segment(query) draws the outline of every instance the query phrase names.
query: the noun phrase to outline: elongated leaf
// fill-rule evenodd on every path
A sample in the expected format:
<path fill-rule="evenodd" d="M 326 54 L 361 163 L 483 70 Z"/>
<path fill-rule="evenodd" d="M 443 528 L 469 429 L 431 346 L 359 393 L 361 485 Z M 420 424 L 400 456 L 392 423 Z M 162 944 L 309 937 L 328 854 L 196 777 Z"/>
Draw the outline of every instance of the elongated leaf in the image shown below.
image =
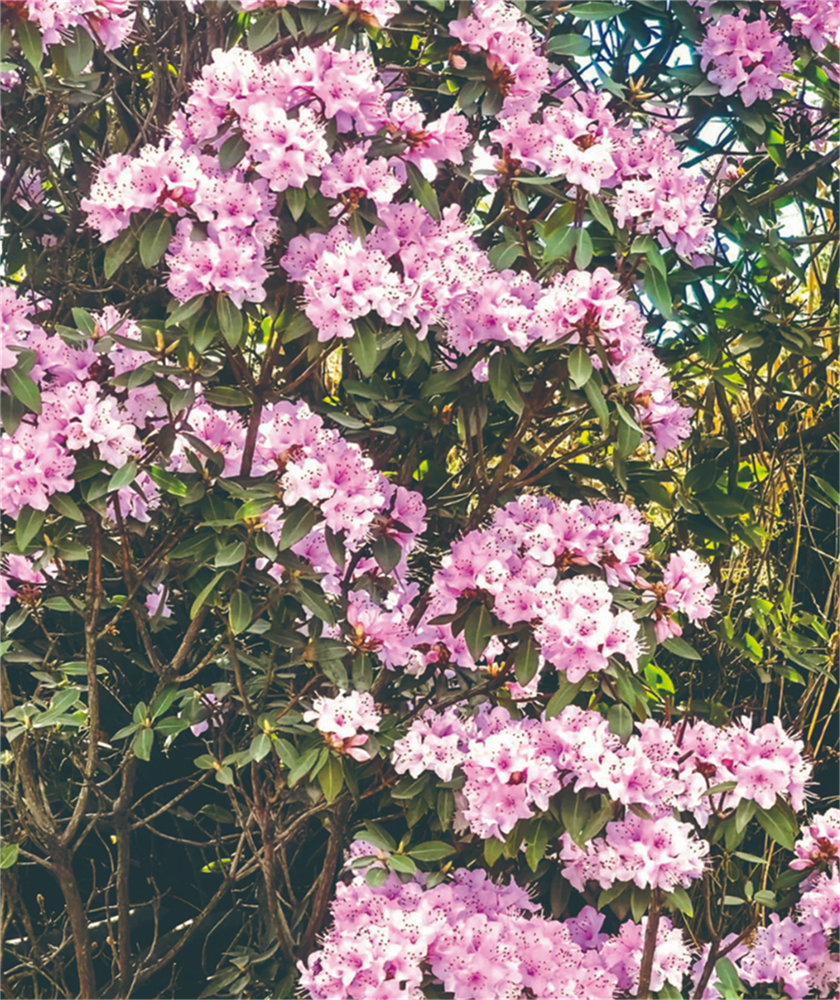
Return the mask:
<path fill-rule="evenodd" d="M 587 2 L 575 5 L 569 12 L 575 17 L 587 20 L 599 21 L 614 17 L 622 13 L 626 8 L 616 4 L 607 2 L 599 2 Z"/>
<path fill-rule="evenodd" d="M 21 845 L 14 843 L 0 845 L 0 870 L 5 870 L 14 866 L 17 861 Z"/>
<path fill-rule="evenodd" d="M 339 760 L 333 756 L 330 756 L 323 768 L 318 773 L 318 780 L 325 797 L 328 802 L 333 802 L 342 789 L 344 782 L 344 774 Z"/>
<path fill-rule="evenodd" d="M 409 850 L 410 856 L 417 860 L 429 862 L 441 860 L 456 853 L 455 849 L 449 844 L 439 841 L 428 841 L 417 845 Z"/>
<path fill-rule="evenodd" d="M 473 609 L 466 621 L 464 628 L 464 637 L 470 654 L 475 661 L 479 660 L 483 653 L 492 634 L 492 619 L 490 613 L 485 606 L 482 604 Z"/>
<path fill-rule="evenodd" d="M 307 196 L 305 189 L 301 188 L 288 188 L 285 193 L 285 198 L 286 204 L 294 220 L 298 221 L 306 208 Z"/>
<path fill-rule="evenodd" d="M 440 208 L 436 192 L 417 167 L 411 162 L 405 163 L 410 188 L 419 204 L 436 220 L 440 220 Z"/>
<path fill-rule="evenodd" d="M 698 661 L 702 660 L 702 656 L 689 644 L 679 637 L 670 637 L 663 642 L 664 648 L 677 655 L 683 658 Z"/>
<path fill-rule="evenodd" d="M 573 385 L 576 390 L 582 389 L 591 377 L 593 371 L 593 367 L 589 356 L 585 349 L 581 346 L 577 346 L 570 355 L 568 364 L 569 372 Z"/>
<path fill-rule="evenodd" d="M 226 295 L 220 295 L 216 304 L 216 313 L 220 329 L 225 340 L 232 349 L 237 347 L 242 337 L 244 327 L 242 313 Z"/>
<path fill-rule="evenodd" d="M 590 807 L 583 797 L 568 788 L 561 796 L 560 805 L 560 816 L 566 830 L 574 842 L 579 846 L 583 846 L 582 835 L 583 831 L 592 815 Z"/>
<path fill-rule="evenodd" d="M 536 674 L 539 663 L 540 647 L 530 632 L 520 643 L 515 654 L 514 666 L 517 682 L 523 687 L 527 686 Z"/>
<path fill-rule="evenodd" d="M 172 228 L 170 220 L 166 217 L 154 216 L 149 220 L 144 228 L 140 238 L 139 247 L 140 257 L 144 267 L 149 268 L 155 266 L 167 248 L 172 236 Z"/>
<path fill-rule="evenodd" d="M 132 745 L 132 751 L 135 757 L 147 761 L 150 759 L 154 740 L 154 735 L 152 729 L 143 726 L 138 732 Z"/>
<path fill-rule="evenodd" d="M 135 461 L 130 461 L 115 472 L 111 477 L 108 484 L 108 491 L 113 492 L 131 484 L 137 476 L 137 466 Z"/>
<path fill-rule="evenodd" d="M 545 715 L 547 719 L 555 718 L 561 711 L 571 703 L 580 691 L 583 684 L 583 680 L 573 683 L 567 681 L 564 674 L 558 672 L 558 689 L 549 701 L 546 707 Z"/>
<path fill-rule="evenodd" d="M 152 719 L 156 719 L 165 713 L 175 700 L 179 693 L 179 686 L 176 684 L 172 684 L 163 689 L 155 698 L 152 702 L 149 709 L 149 714 Z"/>
<path fill-rule="evenodd" d="M 692 902 L 685 889 L 678 886 L 671 891 L 665 893 L 665 899 L 667 903 L 672 909 L 676 909 L 685 914 L 690 918 L 694 915 Z"/>
<path fill-rule="evenodd" d="M 798 826 L 795 816 L 789 808 L 785 806 L 778 800 L 776 805 L 769 810 L 764 809 L 757 805 L 755 814 L 759 823 L 768 835 L 787 850 L 793 851 L 795 840 L 798 834 Z"/>
<path fill-rule="evenodd" d="M 192 620 L 197 616 L 201 608 L 215 590 L 218 583 L 224 575 L 224 571 L 216 574 L 208 584 L 206 585 L 195 599 L 191 607 L 190 616 Z"/>
<path fill-rule="evenodd" d="M 717 960 L 715 967 L 715 971 L 718 981 L 716 988 L 724 1000 L 736 1000 L 744 992 L 744 987 L 738 975 L 735 967 L 728 957 L 724 957 Z"/>
<path fill-rule="evenodd" d="M 29 410 L 37 414 L 41 414 L 41 396 L 38 387 L 29 375 L 21 373 L 17 368 L 7 368 L 4 372 L 5 381 L 12 395 Z"/>
<path fill-rule="evenodd" d="M 40 69 L 43 57 L 42 36 L 36 24 L 28 18 L 18 19 L 15 29 L 18 42 L 25 58 L 36 71 Z"/>
<path fill-rule="evenodd" d="M 583 388 L 585 394 L 597 416 L 602 428 L 606 432 L 609 428 L 609 412 L 607 404 L 602 392 L 600 380 L 593 377 L 586 382 Z"/>
<path fill-rule="evenodd" d="M 553 54 L 568 55 L 585 55 L 589 52 L 590 46 L 589 40 L 583 36 L 575 33 L 571 33 L 555 36 L 549 39 L 546 47 L 548 52 Z"/>
<path fill-rule="evenodd" d="M 318 510 L 306 501 L 299 501 L 287 514 L 284 521 L 278 548 L 282 551 L 286 550 L 306 536 L 318 522 L 320 515 Z"/>
<path fill-rule="evenodd" d="M 231 629 L 234 634 L 238 634 L 250 625 L 253 614 L 252 604 L 249 595 L 242 590 L 238 590 L 233 596 L 230 603 L 229 620 Z"/>
<path fill-rule="evenodd" d="M 248 151 L 250 147 L 249 143 L 242 135 L 237 133 L 228 137 L 220 147 L 218 159 L 220 169 L 225 173 L 237 166 Z"/>
<path fill-rule="evenodd" d="M 620 737 L 622 743 L 626 743 L 629 739 L 633 732 L 633 718 L 628 708 L 622 704 L 616 704 L 610 707 L 608 714 L 609 730 Z"/>
<path fill-rule="evenodd" d="M 119 268 L 129 257 L 134 251 L 137 246 L 137 238 L 130 228 L 125 230 L 117 237 L 108 243 L 106 249 L 103 268 L 105 279 L 110 280 Z"/>
<path fill-rule="evenodd" d="M 46 512 L 35 510 L 28 506 L 24 506 L 19 513 L 15 525 L 15 539 L 21 552 L 25 552 L 31 542 L 39 532 L 45 519 Z"/>
<path fill-rule="evenodd" d="M 376 331 L 367 323 L 363 321 L 357 323 L 355 332 L 348 345 L 353 358 L 363 376 L 368 379 L 376 369 L 379 353 Z"/>

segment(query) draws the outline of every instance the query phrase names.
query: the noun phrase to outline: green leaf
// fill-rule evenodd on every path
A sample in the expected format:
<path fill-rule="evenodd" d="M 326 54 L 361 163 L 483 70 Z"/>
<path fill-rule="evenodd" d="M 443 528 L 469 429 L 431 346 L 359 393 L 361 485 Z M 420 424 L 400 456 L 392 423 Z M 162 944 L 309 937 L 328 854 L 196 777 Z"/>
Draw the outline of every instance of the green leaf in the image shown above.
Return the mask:
<path fill-rule="evenodd" d="M 242 590 L 238 590 L 232 597 L 230 602 L 229 619 L 231 630 L 233 634 L 237 634 L 241 632 L 250 625 L 253 614 L 252 604 L 249 595 Z"/>
<path fill-rule="evenodd" d="M 395 854 L 389 857 L 387 861 L 388 866 L 394 871 L 410 875 L 414 875 L 416 871 L 416 865 L 412 858 L 405 855 Z"/>
<path fill-rule="evenodd" d="M 241 563 L 246 551 L 246 544 L 243 542 L 234 542 L 218 550 L 214 559 L 214 564 L 215 568 L 219 568 L 236 565 L 237 566 Z"/>
<path fill-rule="evenodd" d="M 737 785 L 737 781 L 725 781 L 711 787 L 706 791 L 701 794 L 708 796 L 725 793 L 734 789 Z"/>
<path fill-rule="evenodd" d="M 546 48 L 547 53 L 566 55 L 579 55 L 584 56 L 589 52 L 590 46 L 589 40 L 583 36 L 575 33 L 559 35 L 549 38 Z"/>
<path fill-rule="evenodd" d="M 40 69 L 43 57 L 43 49 L 41 33 L 33 21 L 26 18 L 22 18 L 17 21 L 15 29 L 18 42 L 25 58 L 36 71 Z"/>
<path fill-rule="evenodd" d="M 249 750 L 252 759 L 258 762 L 262 760 L 271 750 L 271 738 L 264 732 L 257 735 L 251 742 Z"/>
<path fill-rule="evenodd" d="M 560 816 L 566 830 L 572 839 L 579 847 L 583 846 L 582 834 L 584 829 L 591 817 L 591 811 L 583 796 L 568 788 L 561 794 L 560 805 Z"/>
<path fill-rule="evenodd" d="M 583 388 L 592 376 L 593 368 L 590 357 L 584 348 L 579 345 L 570 353 L 568 364 L 569 374 L 575 390 L 579 390 Z"/>
<path fill-rule="evenodd" d="M 587 199 L 587 205 L 594 219 L 601 225 L 611 234 L 614 232 L 614 225 L 608 210 L 602 201 L 595 195 L 589 195 Z"/>
<path fill-rule="evenodd" d="M 330 803 L 334 801 L 344 784 L 344 776 L 340 761 L 331 754 L 323 768 L 318 773 L 318 781 L 326 799 Z"/>
<path fill-rule="evenodd" d="M 588 20 L 598 21 L 608 19 L 616 16 L 624 12 L 627 9 L 614 3 L 602 2 L 584 2 L 571 8 L 570 12 L 572 16 Z"/>
<path fill-rule="evenodd" d="M 183 303 L 177 304 L 174 299 L 167 310 L 169 314 L 165 323 L 166 327 L 178 325 L 194 316 L 203 306 L 206 300 L 206 296 L 204 294 L 195 296 Z"/>
<path fill-rule="evenodd" d="M 94 52 L 94 42 L 86 31 L 77 26 L 72 30 L 71 41 L 63 46 L 69 70 L 73 78 L 78 78 L 90 62 Z"/>
<path fill-rule="evenodd" d="M 478 661 L 483 653 L 492 634 L 492 619 L 490 613 L 484 604 L 480 604 L 472 610 L 467 618 L 464 628 L 464 636 L 468 650 L 474 661 Z"/>
<path fill-rule="evenodd" d="M 556 717 L 566 707 L 571 703 L 580 691 L 583 685 L 583 679 L 575 683 L 571 683 L 566 680 L 565 674 L 558 672 L 558 689 L 549 701 L 546 707 L 545 714 L 546 719 L 550 719 Z"/>
<path fill-rule="evenodd" d="M 219 326 L 225 340 L 231 349 L 236 348 L 241 340 L 244 328 L 242 312 L 235 305 L 227 295 L 220 295 L 216 304 L 216 313 Z"/>
<path fill-rule="evenodd" d="M 306 501 L 301 500 L 289 510 L 284 520 L 278 548 L 282 551 L 286 550 L 309 534 L 319 520 L 320 514 L 318 510 Z"/>
<path fill-rule="evenodd" d="M 68 517 L 77 522 L 84 522 L 84 516 L 81 510 L 69 494 L 59 493 L 55 493 L 50 498 L 51 505 L 63 516 Z"/>
<path fill-rule="evenodd" d="M 41 414 L 41 398 L 39 389 L 30 376 L 22 373 L 15 368 L 6 368 L 4 374 L 6 383 L 13 396 L 30 411 L 37 414 Z"/>
<path fill-rule="evenodd" d="M 20 849 L 20 845 L 16 843 L 11 843 L 0 846 L 0 870 L 5 870 L 14 866 L 17 861 Z"/>
<path fill-rule="evenodd" d="M 23 506 L 19 513 L 15 525 L 15 539 L 21 552 L 25 552 L 43 524 L 46 515 L 44 511 L 37 511 L 28 506 Z"/>
<path fill-rule="evenodd" d="M 314 766 L 320 755 L 321 747 L 315 747 L 302 754 L 292 767 L 291 767 L 287 776 L 287 782 L 290 787 L 294 787 L 300 779 L 304 777 Z"/>
<path fill-rule="evenodd" d="M 229 766 L 222 766 L 216 773 L 215 780 L 219 783 L 225 785 L 232 785 L 234 782 L 234 774 L 232 768 Z"/>
<path fill-rule="evenodd" d="M 672 909 L 678 910 L 686 915 L 687 917 L 692 918 L 694 914 L 692 902 L 685 889 L 678 886 L 669 892 L 665 892 L 665 900 Z"/>
<path fill-rule="evenodd" d="M 249 150 L 250 146 L 249 142 L 239 133 L 235 133 L 227 138 L 220 148 L 218 157 L 219 167 L 224 174 L 237 166 Z"/>
<path fill-rule="evenodd" d="M 424 773 L 414 780 L 408 777 L 401 778 L 393 787 L 391 791 L 391 797 L 399 800 L 406 799 L 410 799 L 421 793 L 428 783 L 428 775 Z"/>
<path fill-rule="evenodd" d="M 319 619 L 330 625 L 335 624 L 335 617 L 333 609 L 318 586 L 310 581 L 301 581 L 301 587 L 294 593 L 298 600 Z"/>
<path fill-rule="evenodd" d="M 128 228 L 107 244 L 104 261 L 103 269 L 106 280 L 110 280 L 116 272 L 134 251 L 137 244 L 137 239 L 132 229 Z"/>
<path fill-rule="evenodd" d="M 402 548 L 397 540 L 386 535 L 382 535 L 375 540 L 372 546 L 373 556 L 384 574 L 389 574 L 397 566 L 402 556 Z"/>
<path fill-rule="evenodd" d="M 353 358 L 364 378 L 371 378 L 377 366 L 379 351 L 376 332 L 371 325 L 365 322 L 357 322 L 354 335 L 349 341 L 348 345 Z"/>
<path fill-rule="evenodd" d="M 156 484 L 165 491 L 175 496 L 183 497 L 187 495 L 188 491 L 187 485 L 180 479 L 176 476 L 156 466 L 150 466 L 146 471 Z"/>
<path fill-rule="evenodd" d="M 248 48 L 253 52 L 263 48 L 275 40 L 279 33 L 279 22 L 277 10 L 269 8 L 252 13 L 249 20 L 247 34 Z"/>
<path fill-rule="evenodd" d="M 794 847 L 794 843 L 799 831 L 795 815 L 789 807 L 777 800 L 777 804 L 767 811 L 756 804 L 756 817 L 759 823 L 768 835 L 787 850 L 792 851 Z"/>
<path fill-rule="evenodd" d="M 285 192 L 285 202 L 294 220 L 298 221 L 306 208 L 307 198 L 306 190 L 302 188 L 287 188 Z"/>
<path fill-rule="evenodd" d="M 639 924 L 650 903 L 651 890 L 648 888 L 641 889 L 634 884 L 631 890 L 631 911 L 635 922 Z"/>
<path fill-rule="evenodd" d="M 114 492 L 122 488 L 130 485 L 136 477 L 137 473 L 137 465 L 135 461 L 130 461 L 115 472 L 111 477 L 108 484 L 108 492 Z"/>
<path fill-rule="evenodd" d="M 456 853 L 456 850 L 450 845 L 440 841 L 428 841 L 420 844 L 412 848 L 408 853 L 413 858 L 420 861 L 427 862 L 439 861 Z"/>
<path fill-rule="evenodd" d="M 417 167 L 412 162 L 405 162 L 409 186 L 418 203 L 436 220 L 441 220 L 440 208 L 436 192 Z"/>
<path fill-rule="evenodd" d="M 535 676 L 537 671 L 539 662 L 540 648 L 533 636 L 529 633 L 520 643 L 516 651 L 514 661 L 515 674 L 517 681 L 522 687 L 526 687 Z"/>
<path fill-rule="evenodd" d="M 111 740 L 119 740 L 135 733 L 140 726 L 140 723 L 132 723 L 127 726 L 121 728 L 110 737 Z"/>
<path fill-rule="evenodd" d="M 153 721 L 165 713 L 175 700 L 179 693 L 179 686 L 175 683 L 164 688 L 153 700 L 149 708 L 149 715 Z"/>
<path fill-rule="evenodd" d="M 744 987 L 738 975 L 735 967 L 728 957 L 724 957 L 717 960 L 715 967 L 715 971 L 718 982 L 715 987 L 725 1000 L 736 1000 L 744 991 Z"/>
<path fill-rule="evenodd" d="M 830 500 L 831 499 L 835 504 L 840 505 L 840 493 L 825 480 L 817 476 L 813 475 L 811 477 Z"/>
<path fill-rule="evenodd" d="M 219 581 L 224 575 L 225 571 L 221 571 L 214 576 L 211 580 L 201 591 L 195 599 L 191 607 L 190 614 L 191 619 L 194 619 L 198 614 L 201 608 L 215 590 Z"/>
<path fill-rule="evenodd" d="M 172 228 L 170 220 L 166 217 L 154 216 L 149 220 L 144 228 L 140 238 L 139 247 L 141 261 L 146 268 L 150 268 L 156 265 L 167 248 L 172 236 Z"/>
<path fill-rule="evenodd" d="M 577 233 L 575 243 L 575 267 L 580 270 L 585 270 L 591 262 L 593 255 L 593 246 L 590 234 L 587 229 L 581 228 L 576 231 Z"/>
<path fill-rule="evenodd" d="M 586 382 L 583 388 L 584 392 L 598 419 L 603 431 L 608 431 L 610 422 L 608 406 L 604 397 L 600 380 L 593 377 Z"/>
<path fill-rule="evenodd" d="M 146 761 L 150 760 L 154 737 L 152 729 L 143 726 L 138 732 L 132 745 L 132 751 L 135 757 Z"/>
<path fill-rule="evenodd" d="M 545 853 L 550 833 L 550 824 L 544 819 L 540 818 L 530 823 L 526 834 L 527 844 L 525 855 L 528 864 L 532 872 L 536 872 L 537 868 Z"/>
<path fill-rule="evenodd" d="M 645 291 L 657 309 L 665 319 L 671 319 L 673 312 L 673 308 L 671 295 L 666 278 L 662 274 L 654 265 L 646 264 L 644 269 L 645 273 L 644 287 Z"/>
<path fill-rule="evenodd" d="M 166 738 L 175 736 L 189 728 L 190 724 L 189 720 L 183 718 L 172 717 L 161 720 L 153 729 L 157 734 Z"/>
<path fill-rule="evenodd" d="M 697 661 L 702 660 L 702 656 L 691 646 L 679 637 L 673 636 L 666 639 L 663 643 L 664 648 L 670 652 L 685 659 Z"/>
<path fill-rule="evenodd" d="M 626 744 L 633 733 L 633 718 L 628 708 L 622 704 L 616 704 L 610 707 L 608 714 L 609 731 L 619 736 L 623 744 Z"/>

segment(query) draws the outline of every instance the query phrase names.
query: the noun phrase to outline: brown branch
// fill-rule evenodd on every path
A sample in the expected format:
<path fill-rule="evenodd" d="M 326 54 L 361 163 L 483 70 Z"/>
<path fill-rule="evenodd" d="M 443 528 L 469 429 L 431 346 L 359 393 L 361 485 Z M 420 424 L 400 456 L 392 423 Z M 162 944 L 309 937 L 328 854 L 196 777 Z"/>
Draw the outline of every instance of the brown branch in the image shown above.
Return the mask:
<path fill-rule="evenodd" d="M 653 888 L 651 892 L 651 899 L 640 967 L 637 995 L 637 1000 L 649 1000 L 650 994 L 650 986 L 656 942 L 661 910 L 661 889 Z"/>
<path fill-rule="evenodd" d="M 749 200 L 749 204 L 754 207 L 774 202 L 798 187 L 825 168 L 834 163 L 840 156 L 840 146 L 825 154 L 813 163 L 783 183 L 772 189 L 764 192 Z"/>
<path fill-rule="evenodd" d="M 326 916 L 333 887 L 333 882 L 344 838 L 347 823 L 351 808 L 351 801 L 346 799 L 339 802 L 333 815 L 332 826 L 322 870 L 318 880 L 318 887 L 314 895 L 310 918 L 299 947 L 299 955 L 305 959 L 311 951 Z"/>

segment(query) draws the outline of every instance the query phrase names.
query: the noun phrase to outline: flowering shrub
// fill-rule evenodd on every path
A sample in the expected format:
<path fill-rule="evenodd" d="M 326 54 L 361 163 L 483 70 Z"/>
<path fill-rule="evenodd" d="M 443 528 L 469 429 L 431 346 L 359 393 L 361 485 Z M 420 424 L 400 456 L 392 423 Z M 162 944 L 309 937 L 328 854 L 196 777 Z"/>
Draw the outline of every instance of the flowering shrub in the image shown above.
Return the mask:
<path fill-rule="evenodd" d="M 810 503 L 834 501 L 829 475 L 789 474 L 784 453 L 822 440 L 836 265 L 822 236 L 834 160 L 828 104 L 838 32 L 835 6 L 780 0 L 759 11 L 744 4 L 433 2 L 1 0 L 8 240 L 0 298 L 0 464 L 3 763 L 6 797 L 2 854 L 10 995 L 152 995 L 461 998 L 826 996 L 839 988 L 840 812 L 826 807 L 815 728 L 828 703 L 830 638 L 814 595 L 792 597 L 803 523 L 818 532 Z M 803 236 L 774 210 L 800 198 Z"/>

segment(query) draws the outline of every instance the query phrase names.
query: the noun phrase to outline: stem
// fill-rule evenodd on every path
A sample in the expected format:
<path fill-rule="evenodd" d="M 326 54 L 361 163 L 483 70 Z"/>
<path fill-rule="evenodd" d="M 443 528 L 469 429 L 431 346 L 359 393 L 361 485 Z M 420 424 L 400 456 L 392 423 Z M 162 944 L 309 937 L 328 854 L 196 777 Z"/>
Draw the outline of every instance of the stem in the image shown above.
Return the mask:
<path fill-rule="evenodd" d="M 86 914 L 69 856 L 65 848 L 61 848 L 53 857 L 54 871 L 64 898 L 74 943 L 79 983 L 79 1000 L 93 1000 L 96 996 L 96 986 Z"/>
<path fill-rule="evenodd" d="M 652 892 L 639 975 L 638 989 L 636 996 L 637 1000 L 649 1000 L 651 976 L 661 909 L 661 890 L 653 887 Z"/>
<path fill-rule="evenodd" d="M 341 801 L 335 810 L 323 868 L 318 880 L 318 887 L 314 896 L 311 914 L 306 930 L 301 941 L 299 952 L 301 958 L 305 960 L 314 945 L 315 939 L 320 930 L 327 912 L 332 891 L 334 878 L 350 810 L 350 800 Z"/>

